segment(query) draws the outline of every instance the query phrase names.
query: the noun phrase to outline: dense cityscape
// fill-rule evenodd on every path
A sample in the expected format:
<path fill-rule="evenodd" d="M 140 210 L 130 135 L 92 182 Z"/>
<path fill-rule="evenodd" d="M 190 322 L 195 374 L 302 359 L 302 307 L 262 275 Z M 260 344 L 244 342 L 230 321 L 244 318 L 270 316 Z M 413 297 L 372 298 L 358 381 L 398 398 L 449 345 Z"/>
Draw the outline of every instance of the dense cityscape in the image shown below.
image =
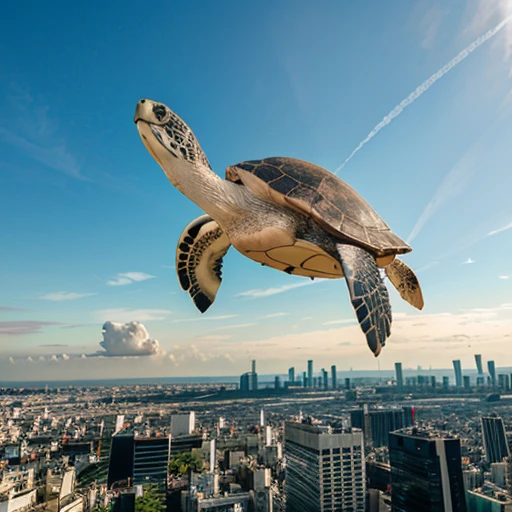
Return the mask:
<path fill-rule="evenodd" d="M 316 370 L 311 359 L 302 373 L 291 367 L 286 376 L 258 376 L 256 360 L 238 383 L 174 384 L 64 386 L 39 388 L 4 387 L 1 391 L 0 448 L 1 459 L 0 512 L 47 510 L 58 512 L 144 510 L 242 512 L 426 511 L 512 511 L 512 461 L 509 447 L 512 434 L 512 374 L 497 369 L 494 361 L 488 361 L 484 370 L 481 355 L 475 355 L 475 368 L 463 369 L 459 360 L 453 361 L 453 370 L 438 380 L 431 370 L 405 377 L 401 362 L 395 364 L 394 377 L 339 377 L 336 367 Z"/>

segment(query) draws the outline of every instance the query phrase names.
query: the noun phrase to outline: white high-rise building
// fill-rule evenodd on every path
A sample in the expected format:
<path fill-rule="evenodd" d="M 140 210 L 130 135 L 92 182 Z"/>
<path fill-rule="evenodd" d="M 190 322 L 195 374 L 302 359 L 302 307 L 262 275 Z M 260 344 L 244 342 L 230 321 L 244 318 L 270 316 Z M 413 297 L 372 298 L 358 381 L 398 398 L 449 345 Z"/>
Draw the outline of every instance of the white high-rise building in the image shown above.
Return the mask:
<path fill-rule="evenodd" d="M 195 412 L 191 410 L 191 412 L 179 414 L 175 414 L 171 415 L 171 436 L 175 437 L 183 435 L 189 435 L 193 433 L 195 429 Z"/>
<path fill-rule="evenodd" d="M 334 512 L 340 510 L 351 510 L 355 512 L 365 512 L 366 480 L 363 433 L 358 429 L 347 429 L 293 422 L 285 422 L 286 484 L 285 488 L 287 512 Z"/>

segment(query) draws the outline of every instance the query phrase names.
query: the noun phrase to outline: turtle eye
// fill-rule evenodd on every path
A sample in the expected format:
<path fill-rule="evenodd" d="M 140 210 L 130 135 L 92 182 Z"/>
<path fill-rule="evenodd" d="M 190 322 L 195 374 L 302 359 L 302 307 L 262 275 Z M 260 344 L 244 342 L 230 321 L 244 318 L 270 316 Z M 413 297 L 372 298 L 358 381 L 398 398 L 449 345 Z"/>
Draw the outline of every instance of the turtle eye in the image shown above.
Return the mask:
<path fill-rule="evenodd" d="M 166 107 L 160 104 L 157 104 L 153 106 L 153 112 L 158 121 L 162 121 L 166 115 Z"/>

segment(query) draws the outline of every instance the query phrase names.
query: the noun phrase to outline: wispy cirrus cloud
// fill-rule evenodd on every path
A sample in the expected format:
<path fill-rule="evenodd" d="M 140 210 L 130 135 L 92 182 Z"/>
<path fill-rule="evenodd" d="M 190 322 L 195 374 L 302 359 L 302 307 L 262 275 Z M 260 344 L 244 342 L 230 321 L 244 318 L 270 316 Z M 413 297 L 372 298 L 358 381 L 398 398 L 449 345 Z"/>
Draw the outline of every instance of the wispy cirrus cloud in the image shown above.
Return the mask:
<path fill-rule="evenodd" d="M 323 323 L 322 325 L 331 325 L 344 324 L 348 324 L 355 323 L 356 321 L 355 317 L 354 319 L 344 319 L 328 321 Z"/>
<path fill-rule="evenodd" d="M 107 281 L 107 284 L 111 286 L 122 286 L 132 284 L 135 282 L 140 282 L 155 278 L 156 276 L 151 275 L 143 272 L 127 272 L 118 274 L 111 280 Z"/>
<path fill-rule="evenodd" d="M 236 297 L 255 298 L 261 298 L 283 293 L 288 291 L 306 286 L 312 285 L 316 283 L 326 281 L 323 279 L 318 279 L 314 281 L 305 279 L 299 282 L 281 286 L 264 289 L 253 289 L 243 292 L 237 294 Z"/>
<path fill-rule="evenodd" d="M 45 326 L 51 326 L 58 325 L 60 324 L 57 322 L 39 321 L 27 320 L 22 321 L 10 321 L 0 322 L 0 336 L 14 336 L 35 334 L 40 333 Z"/>
<path fill-rule="evenodd" d="M 187 322 L 206 321 L 217 321 L 234 318 L 240 316 L 237 314 L 226 314 L 228 315 L 206 316 L 201 316 L 190 318 L 185 318 L 175 319 L 171 321 L 174 323 L 183 323 Z"/>
<path fill-rule="evenodd" d="M 420 33 L 422 38 L 421 45 L 423 49 L 430 49 L 433 45 L 443 21 L 448 13 L 448 9 L 441 7 L 440 3 L 436 2 L 432 6 L 429 2 L 428 7 L 415 27 L 416 31 Z"/>
<path fill-rule="evenodd" d="M 57 292 L 51 293 L 38 297 L 41 299 L 51 301 L 65 301 L 74 300 L 91 296 L 97 295 L 97 293 L 78 293 L 72 292 L 61 291 Z"/>
<path fill-rule="evenodd" d="M 287 316 L 291 313 L 281 312 L 275 312 L 277 313 L 273 313 L 261 316 L 260 319 L 269 319 L 281 317 L 286 316 Z"/>
<path fill-rule="evenodd" d="M 4 311 L 7 312 L 26 311 L 25 309 L 15 307 L 5 306 L 0 306 L 0 312 Z"/>
<path fill-rule="evenodd" d="M 114 322 L 127 323 L 125 322 L 137 321 L 142 322 L 164 320 L 172 311 L 161 309 L 141 309 L 119 308 L 114 308 L 112 309 L 99 310 L 94 312 L 94 316 L 98 321 L 103 322 L 110 320 Z"/>
<path fill-rule="evenodd" d="M 227 330 L 243 328 L 251 327 L 257 325 L 256 323 L 246 323 L 244 324 L 239 324 L 229 325 L 221 327 L 216 328 L 215 330 L 219 331 L 220 330 Z"/>
<path fill-rule="evenodd" d="M 506 275 L 501 275 L 500 274 L 499 279 L 503 280 L 507 280 L 510 279 L 510 276 Z"/>
<path fill-rule="evenodd" d="M 50 106 L 35 100 L 28 91 L 18 84 L 12 83 L 7 98 L 6 110 L 11 111 L 9 125 L 0 126 L 0 140 L 7 145 L 15 149 L 21 154 L 47 167 L 79 180 L 89 181 L 81 172 L 81 165 L 76 157 L 68 150 L 67 143 L 64 137 L 57 135 L 58 122 L 49 117 Z"/>
<path fill-rule="evenodd" d="M 475 262 L 475 261 L 470 258 L 468 258 L 468 259 L 460 264 L 465 265 L 476 263 Z"/>
<path fill-rule="evenodd" d="M 231 335 L 217 334 L 208 334 L 210 335 L 199 336 L 195 337 L 196 340 L 203 341 L 220 341 L 227 340 L 231 338 Z"/>

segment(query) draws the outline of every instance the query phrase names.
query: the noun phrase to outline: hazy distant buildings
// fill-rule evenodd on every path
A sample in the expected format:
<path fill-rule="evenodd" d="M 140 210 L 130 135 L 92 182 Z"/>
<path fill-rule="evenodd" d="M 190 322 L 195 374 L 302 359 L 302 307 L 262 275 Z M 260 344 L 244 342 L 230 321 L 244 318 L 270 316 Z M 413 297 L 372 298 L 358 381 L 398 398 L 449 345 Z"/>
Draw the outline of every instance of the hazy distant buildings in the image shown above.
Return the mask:
<path fill-rule="evenodd" d="M 395 374 L 396 382 L 398 387 L 403 387 L 404 382 L 403 378 L 402 363 L 400 362 L 396 362 L 395 365 Z"/>
<path fill-rule="evenodd" d="M 477 369 L 478 376 L 482 376 L 483 374 L 482 357 L 483 356 L 479 354 L 475 354 L 475 361 Z"/>
<path fill-rule="evenodd" d="M 294 383 L 295 381 L 295 369 L 294 367 L 290 367 L 288 371 L 288 379 L 289 383 Z"/>
<path fill-rule="evenodd" d="M 323 387 L 324 389 L 328 389 L 328 372 L 324 369 L 322 369 L 322 373 Z"/>
<path fill-rule="evenodd" d="M 456 387 L 460 388 L 463 384 L 462 374 L 461 361 L 459 360 L 453 360 L 453 364 L 455 376 L 455 379 Z"/>
<path fill-rule="evenodd" d="M 365 511 L 366 480 L 363 436 L 361 431 L 353 429 L 345 430 L 332 427 L 312 425 L 303 423 L 285 422 L 285 446 L 287 457 L 286 483 L 285 488 L 287 512 L 332 512 L 340 510 L 358 512 Z"/>
<path fill-rule="evenodd" d="M 470 376 L 466 375 L 464 376 L 463 377 L 463 386 L 465 390 L 470 390 L 471 385 Z"/>
<path fill-rule="evenodd" d="M 499 374 L 498 377 L 498 384 L 501 389 L 501 391 L 510 391 L 510 384 L 509 375 L 507 374 Z"/>
<path fill-rule="evenodd" d="M 497 416 L 481 417 L 483 443 L 486 460 L 489 464 L 499 462 L 503 462 L 503 459 L 510 456 L 510 452 L 506 437 L 505 426 L 502 418 Z"/>
<path fill-rule="evenodd" d="M 371 441 L 372 448 L 377 448 L 387 446 L 389 441 L 388 436 L 390 432 L 408 427 L 413 425 L 414 417 L 414 408 L 410 406 L 406 406 L 399 409 L 379 409 L 375 410 L 369 409 L 362 409 L 350 412 L 352 426 L 362 430 L 367 444 Z"/>
<path fill-rule="evenodd" d="M 332 388 L 335 389 L 337 388 L 337 369 L 335 365 L 332 365 L 331 368 L 331 378 Z"/>
<path fill-rule="evenodd" d="M 252 366 L 251 364 L 252 372 L 247 372 L 241 375 L 240 380 L 240 390 L 243 392 L 254 391 L 258 390 L 258 376 L 256 372 L 256 361 L 252 359 Z"/>
<path fill-rule="evenodd" d="M 396 512 L 467 512 L 466 506 L 461 461 L 460 439 L 452 438 L 444 438 L 430 431 L 419 431 L 415 428 L 406 431 L 390 433 L 389 453 L 391 469 L 392 493 L 392 510 Z"/>
<path fill-rule="evenodd" d="M 496 385 L 496 374 L 495 363 L 493 360 L 489 360 L 491 361 L 488 361 L 488 371 L 491 383 L 491 386 L 494 388 Z"/>
<path fill-rule="evenodd" d="M 307 387 L 312 388 L 314 387 L 313 365 L 313 360 L 308 360 L 308 368 L 307 372 L 308 383 Z"/>

